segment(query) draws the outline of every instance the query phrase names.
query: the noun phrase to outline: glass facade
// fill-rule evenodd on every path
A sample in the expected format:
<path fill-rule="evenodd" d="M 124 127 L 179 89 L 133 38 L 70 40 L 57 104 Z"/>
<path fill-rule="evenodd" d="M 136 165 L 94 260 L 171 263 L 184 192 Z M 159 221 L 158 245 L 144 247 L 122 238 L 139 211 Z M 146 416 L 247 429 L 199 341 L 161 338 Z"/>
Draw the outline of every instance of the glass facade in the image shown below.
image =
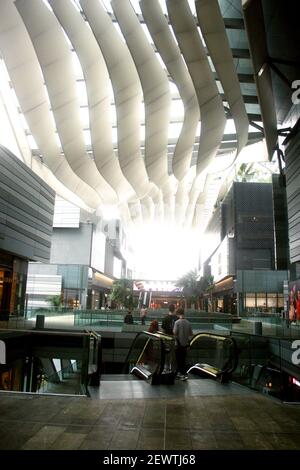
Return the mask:
<path fill-rule="evenodd" d="M 280 312 L 284 307 L 284 299 L 283 294 L 279 293 L 244 293 L 244 311 L 250 313 L 258 311 L 268 313 L 273 313 Z"/>

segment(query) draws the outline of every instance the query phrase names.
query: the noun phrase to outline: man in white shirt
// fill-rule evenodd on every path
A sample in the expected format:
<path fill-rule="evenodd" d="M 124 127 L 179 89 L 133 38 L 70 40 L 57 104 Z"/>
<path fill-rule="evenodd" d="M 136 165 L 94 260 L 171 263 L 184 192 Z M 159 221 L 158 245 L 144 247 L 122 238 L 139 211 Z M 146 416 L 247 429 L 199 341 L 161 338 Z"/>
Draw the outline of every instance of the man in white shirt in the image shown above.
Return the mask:
<path fill-rule="evenodd" d="M 177 377 L 182 380 L 186 380 L 188 377 L 186 374 L 186 361 L 187 349 L 190 337 L 193 335 L 193 332 L 189 321 L 185 319 L 184 314 L 184 308 L 179 308 L 176 313 L 180 317 L 175 323 L 173 332 L 175 337 L 176 343 L 176 354 L 177 366 L 178 372 Z"/>
<path fill-rule="evenodd" d="M 143 303 L 141 310 L 140 309 L 140 314 L 141 324 L 144 325 L 145 325 L 145 321 L 147 314 L 146 304 L 145 306 Z"/>

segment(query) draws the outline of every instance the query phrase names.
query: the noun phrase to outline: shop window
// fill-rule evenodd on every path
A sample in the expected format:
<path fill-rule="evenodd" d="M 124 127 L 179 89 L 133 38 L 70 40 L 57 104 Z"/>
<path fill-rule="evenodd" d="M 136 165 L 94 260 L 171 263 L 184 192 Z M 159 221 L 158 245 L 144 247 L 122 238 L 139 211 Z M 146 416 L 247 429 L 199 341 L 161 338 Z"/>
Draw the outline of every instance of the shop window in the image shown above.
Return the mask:
<path fill-rule="evenodd" d="M 246 303 L 245 307 L 247 308 L 251 308 L 251 309 L 256 307 L 255 294 L 253 293 L 247 293 L 246 296 Z"/>
<path fill-rule="evenodd" d="M 265 309 L 266 307 L 266 293 L 257 293 L 257 308 L 260 309 Z"/>
<path fill-rule="evenodd" d="M 283 309 L 284 307 L 284 298 L 283 294 L 278 294 L 278 307 L 279 309 Z"/>
<path fill-rule="evenodd" d="M 268 308 L 276 309 L 277 307 L 277 294 L 275 293 L 268 293 L 267 296 L 267 304 Z"/>

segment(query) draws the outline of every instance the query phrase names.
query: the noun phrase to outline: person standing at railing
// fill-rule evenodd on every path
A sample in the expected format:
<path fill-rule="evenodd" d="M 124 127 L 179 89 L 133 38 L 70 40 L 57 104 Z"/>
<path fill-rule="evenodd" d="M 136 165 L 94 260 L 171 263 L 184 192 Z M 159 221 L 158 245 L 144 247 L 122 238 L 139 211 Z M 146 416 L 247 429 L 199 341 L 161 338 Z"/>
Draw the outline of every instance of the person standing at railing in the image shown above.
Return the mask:
<path fill-rule="evenodd" d="M 159 325 L 157 320 L 155 319 L 153 320 L 152 320 L 149 326 L 148 331 L 148 332 L 153 333 L 157 333 L 159 330 Z"/>
<path fill-rule="evenodd" d="M 175 306 L 174 304 L 170 304 L 169 307 L 169 311 L 167 315 L 163 318 L 162 323 L 162 330 L 165 334 L 172 335 L 173 335 L 174 324 L 179 318 L 175 313 Z"/>
<path fill-rule="evenodd" d="M 173 332 L 175 337 L 176 343 L 176 349 L 177 371 L 177 377 L 181 380 L 187 380 L 188 376 L 186 374 L 186 359 L 187 351 L 189 340 L 193 333 L 190 322 L 184 317 L 184 308 L 179 308 L 176 313 L 180 318 L 175 322 Z"/>
<path fill-rule="evenodd" d="M 140 314 L 141 324 L 144 325 L 145 325 L 146 315 L 147 317 L 147 312 L 146 305 L 143 304 L 142 309 L 141 307 Z"/>
<path fill-rule="evenodd" d="M 134 323 L 132 313 L 129 309 L 128 311 L 124 318 L 124 323 L 127 324 L 132 324 Z"/>

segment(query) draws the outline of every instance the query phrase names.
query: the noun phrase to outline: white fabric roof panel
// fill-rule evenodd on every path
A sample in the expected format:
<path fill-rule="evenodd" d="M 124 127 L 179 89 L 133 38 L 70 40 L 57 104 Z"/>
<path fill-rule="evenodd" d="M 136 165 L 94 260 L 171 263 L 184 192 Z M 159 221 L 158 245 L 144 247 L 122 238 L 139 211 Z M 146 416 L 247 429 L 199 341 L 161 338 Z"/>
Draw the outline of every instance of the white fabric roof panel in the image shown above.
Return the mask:
<path fill-rule="evenodd" d="M 117 200 L 113 190 L 100 175 L 95 164 L 86 152 L 83 132 L 80 115 L 80 106 L 76 88 L 76 82 L 73 69 L 72 54 L 63 32 L 57 20 L 44 3 L 33 0 L 17 0 L 16 6 L 27 28 L 40 63 L 48 93 L 57 128 L 64 153 L 72 169 L 79 177 L 93 188 L 99 196 L 98 202 L 113 203 Z M 35 15 L 39 17 L 39 21 L 35 21 Z"/>
<path fill-rule="evenodd" d="M 190 73 L 196 92 L 200 108 L 201 118 L 201 130 L 197 166 L 197 174 L 200 174 L 207 166 L 215 156 L 221 143 L 224 131 L 226 120 L 222 101 L 207 58 L 206 52 L 201 40 L 196 24 L 195 20 L 190 10 L 188 3 L 181 0 L 167 0 L 166 3 L 168 10 L 170 21 L 174 31 L 180 48 Z"/>
<path fill-rule="evenodd" d="M 205 42 L 220 81 L 224 90 L 225 97 L 228 102 L 235 125 L 238 139 L 238 146 L 237 151 L 240 152 L 247 143 L 249 122 L 241 92 L 231 50 L 227 36 L 223 19 L 218 2 L 217 0 L 196 0 L 196 8 L 198 20 Z"/>
<path fill-rule="evenodd" d="M 80 3 L 87 18 L 101 50 L 106 63 L 111 80 L 114 94 L 117 115 L 118 135 L 118 154 L 120 165 L 124 174 L 137 193 L 139 197 L 144 197 L 153 187 L 148 184 L 149 180 L 141 155 L 140 148 L 140 105 L 142 101 L 142 92 L 138 76 L 132 59 L 127 47 L 116 30 L 109 16 L 97 0 L 81 0 Z"/>
<path fill-rule="evenodd" d="M 140 6 L 144 19 L 153 39 L 154 43 L 164 62 L 170 75 L 177 87 L 184 105 L 184 118 L 182 127 L 174 152 L 172 163 L 173 173 L 178 180 L 182 180 L 189 170 L 191 162 L 191 156 L 195 139 L 196 131 L 200 116 L 200 112 L 196 94 L 192 81 L 180 51 L 170 29 L 166 18 L 164 15 L 158 0 L 153 0 L 150 2 L 146 0 L 140 0 Z"/>
<path fill-rule="evenodd" d="M 88 207 L 95 208 L 99 205 L 97 194 L 72 171 L 64 156 L 60 155 L 60 150 L 57 143 L 54 122 L 50 112 L 47 94 L 43 83 L 43 79 L 37 58 L 23 21 L 18 13 L 12 0 L 2 0 L 1 4 L 0 25 L 0 49 L 11 79 L 23 113 L 37 142 L 45 163 L 59 181 L 83 200 Z"/>
<path fill-rule="evenodd" d="M 168 175 L 167 155 L 168 133 L 168 128 L 170 116 L 171 96 L 167 77 L 158 60 L 142 29 L 139 21 L 131 5 L 129 0 L 111 0 L 111 4 L 121 30 L 134 62 L 141 84 L 144 98 L 145 114 L 145 164 L 150 180 L 154 182 L 162 191 L 166 203 L 170 204 L 175 191 L 175 178 Z"/>
<path fill-rule="evenodd" d="M 218 0 L 196 0 L 196 12 L 190 9 L 195 5 L 189 0 L 63 0 L 0 0 L 0 57 L 7 69 L 7 89 L 11 86 L 17 98 L 12 97 L 15 116 L 20 117 L 20 130 L 33 156 L 25 161 L 49 181 L 54 189 L 77 204 L 91 211 L 99 208 L 99 214 L 106 206 L 114 212 L 117 205 L 127 226 L 164 222 L 166 226 L 204 225 L 219 190 L 220 182 L 212 174 L 218 166 L 215 160 L 217 153 L 221 168 L 231 165 L 235 160 L 233 150 L 237 155 L 248 142 L 248 118 L 241 91 L 241 79 L 237 74 L 238 63 L 234 62 Z M 226 119 L 222 99 L 229 108 L 226 136 L 224 132 Z"/>
<path fill-rule="evenodd" d="M 90 124 L 91 139 L 94 159 L 98 170 L 110 186 L 117 192 L 119 200 L 124 201 L 135 195 L 133 189 L 125 178 L 120 168 L 119 162 L 114 152 L 112 141 L 112 125 L 110 117 L 110 86 L 107 68 L 96 40 L 93 34 L 80 13 L 70 2 L 63 2 L 60 0 L 48 0 L 54 12 L 68 36 L 76 52 L 82 67 L 85 80 L 87 93 Z"/>
<path fill-rule="evenodd" d="M 186 213 L 185 221 L 185 225 L 188 226 L 192 224 L 194 216 L 195 209 L 197 202 L 197 200 L 199 196 L 203 190 L 204 189 L 205 179 L 207 175 L 207 171 L 203 171 L 198 175 L 197 175 L 193 182 L 192 188 L 191 189 L 189 193 L 189 201 Z"/>

